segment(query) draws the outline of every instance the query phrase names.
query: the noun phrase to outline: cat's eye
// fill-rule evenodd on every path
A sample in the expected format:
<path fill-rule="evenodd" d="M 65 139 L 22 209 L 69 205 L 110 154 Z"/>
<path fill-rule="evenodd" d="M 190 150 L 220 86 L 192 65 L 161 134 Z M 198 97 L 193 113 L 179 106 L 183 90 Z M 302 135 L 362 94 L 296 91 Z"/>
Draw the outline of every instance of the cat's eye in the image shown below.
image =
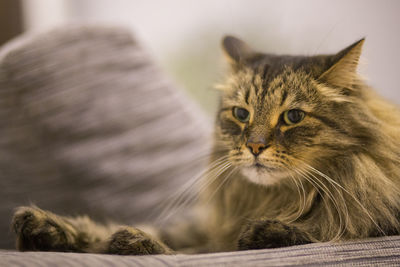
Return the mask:
<path fill-rule="evenodd" d="M 288 110 L 283 113 L 283 118 L 284 122 L 288 125 L 292 125 L 298 123 L 304 119 L 305 114 L 302 110 L 296 109 L 290 109 L 292 110 Z"/>
<path fill-rule="evenodd" d="M 233 116 L 240 121 L 244 123 L 248 122 L 250 118 L 250 114 L 248 110 L 244 109 L 245 108 L 234 107 L 233 110 Z"/>

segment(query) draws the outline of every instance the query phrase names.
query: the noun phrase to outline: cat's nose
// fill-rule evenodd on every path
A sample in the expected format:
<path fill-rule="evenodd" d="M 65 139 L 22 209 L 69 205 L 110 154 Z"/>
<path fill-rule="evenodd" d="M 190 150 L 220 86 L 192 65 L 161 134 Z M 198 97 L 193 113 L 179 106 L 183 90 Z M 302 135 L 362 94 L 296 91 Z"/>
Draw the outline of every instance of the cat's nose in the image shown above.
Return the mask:
<path fill-rule="evenodd" d="M 264 142 L 254 142 L 248 141 L 246 145 L 250 149 L 251 153 L 255 156 L 258 156 L 262 151 L 268 147 Z"/>

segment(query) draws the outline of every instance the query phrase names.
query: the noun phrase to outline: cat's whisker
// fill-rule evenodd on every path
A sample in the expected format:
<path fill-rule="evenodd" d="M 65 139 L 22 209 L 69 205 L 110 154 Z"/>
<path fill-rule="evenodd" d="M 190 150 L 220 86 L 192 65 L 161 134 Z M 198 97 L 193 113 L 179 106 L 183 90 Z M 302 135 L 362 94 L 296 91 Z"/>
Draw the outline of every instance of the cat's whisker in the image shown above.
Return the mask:
<path fill-rule="evenodd" d="M 211 163 L 208 168 L 192 178 L 183 184 L 177 192 L 169 196 L 165 201 L 160 204 L 159 208 L 155 208 L 154 212 L 156 212 L 160 215 L 156 218 L 156 222 L 160 221 L 160 218 L 163 218 L 164 215 L 181 201 L 184 199 L 187 194 L 191 192 L 195 186 L 203 181 L 202 178 L 207 176 L 221 165 L 227 161 L 227 156 L 223 156 Z M 160 210 L 161 207 L 161 212 Z"/>
<path fill-rule="evenodd" d="M 223 173 L 231 166 L 230 163 L 226 163 L 219 169 L 218 169 L 216 174 L 210 179 L 208 178 L 205 183 L 201 185 L 196 194 L 193 194 L 187 198 L 177 205 L 170 209 L 169 210 L 169 211 L 165 216 L 163 215 L 164 222 L 168 221 L 168 220 L 172 215 L 176 214 L 189 205 L 199 197 L 200 192 L 201 192 L 211 184 L 217 178 Z"/>
<path fill-rule="evenodd" d="M 349 216 L 347 207 L 346 202 L 340 190 L 333 185 L 332 186 L 336 191 L 341 200 L 340 204 L 335 196 L 327 186 L 311 172 L 305 169 L 300 168 L 296 167 L 298 168 L 294 169 L 297 173 L 301 173 L 304 178 L 308 178 L 309 182 L 314 184 L 318 187 L 313 186 L 317 189 L 319 195 L 323 198 L 324 202 L 328 205 L 328 202 L 325 200 L 324 195 L 319 192 L 318 188 L 322 190 L 330 200 L 334 207 L 338 215 L 339 223 L 338 232 L 332 240 L 338 240 L 343 235 L 348 224 Z M 307 165 L 306 163 L 300 160 L 295 160 L 303 166 Z M 343 219 L 342 212 L 341 212 L 343 208 L 344 212 L 344 217 Z"/>
<path fill-rule="evenodd" d="M 303 193 L 303 204 L 300 214 L 304 214 L 303 213 L 305 209 L 306 203 L 306 194 L 304 186 L 301 180 L 299 178 L 299 184 L 300 182 L 301 189 Z"/>
<path fill-rule="evenodd" d="M 310 184 L 312 184 L 322 198 L 324 202 L 328 205 L 328 203 L 326 199 L 325 198 L 324 194 L 321 194 L 321 191 L 329 198 L 331 202 L 334 206 L 337 212 L 339 221 L 338 233 L 336 235 L 333 239 L 333 240 L 337 240 L 342 234 L 344 230 L 343 225 L 344 227 L 342 215 L 340 211 L 339 205 L 334 197 L 328 188 L 320 181 L 314 176 L 309 177 L 310 173 L 305 172 L 297 168 L 297 172 L 304 178 L 309 181 Z"/>
<path fill-rule="evenodd" d="M 314 187 L 317 191 L 318 193 L 322 198 L 325 203 L 327 203 L 327 202 L 324 195 L 323 194 L 322 195 L 320 190 L 324 191 L 323 190 L 312 178 L 308 176 L 304 173 L 299 170 L 295 170 L 296 173 L 310 183 L 310 185 Z"/>
<path fill-rule="evenodd" d="M 290 220 L 289 223 L 296 221 L 302 215 L 305 208 L 305 202 L 306 200 L 305 193 L 303 185 L 301 185 L 303 193 L 304 194 L 301 194 L 300 189 L 300 187 L 296 179 L 296 177 L 291 174 L 290 176 L 291 180 L 295 184 L 297 191 L 299 195 L 299 197 L 301 204 L 301 208 L 297 210 L 297 213 L 295 218 Z M 299 181 L 301 182 L 300 179 Z"/>
<path fill-rule="evenodd" d="M 313 171 L 317 174 L 323 177 L 328 181 L 342 189 L 345 192 L 358 204 L 363 211 L 369 218 L 372 222 L 383 235 L 386 235 L 379 225 L 360 201 L 352 194 L 341 185 L 325 174 L 321 172 L 313 167 L 307 164 L 305 164 L 309 169 Z"/>
<path fill-rule="evenodd" d="M 179 198 L 170 205 L 164 211 L 159 217 L 163 219 L 162 221 L 166 222 L 171 216 L 177 213 L 198 198 L 198 194 L 211 183 L 222 173 L 228 168 L 230 167 L 230 163 L 227 159 L 223 159 L 223 160 L 216 163 L 214 167 L 208 172 L 205 173 L 208 175 L 199 176 L 196 182 L 190 185 L 191 186 L 185 191 L 191 193 L 187 195 L 186 199 L 184 194 L 180 194 Z M 189 189 L 193 189 L 197 184 L 198 188 L 195 192 L 189 191 Z M 212 175 L 213 179 L 209 179 L 210 175 Z"/>
<path fill-rule="evenodd" d="M 189 180 L 182 186 L 180 187 L 182 188 L 168 198 L 170 199 L 174 198 L 176 199 L 174 200 L 179 202 L 181 197 L 183 197 L 182 194 L 186 194 L 187 193 L 200 183 L 204 182 L 202 177 L 207 177 L 215 171 L 219 169 L 220 167 L 228 162 L 226 159 L 221 159 L 216 162 L 212 165 L 206 170 L 202 172 L 193 178 Z"/>
<path fill-rule="evenodd" d="M 205 204 L 207 205 L 214 197 L 215 195 L 222 187 L 228 180 L 232 175 L 236 170 L 237 172 L 237 167 L 234 167 L 225 177 L 214 191 L 209 197 Z"/>
<path fill-rule="evenodd" d="M 347 227 L 348 219 L 347 206 L 345 201 L 340 191 L 334 186 L 333 186 L 338 193 L 342 200 L 342 205 L 340 205 L 340 204 L 328 187 L 314 175 L 308 171 L 306 170 L 302 170 L 306 173 L 312 177 L 314 181 L 320 185 L 320 187 L 325 193 L 328 196 L 335 208 L 339 217 L 339 223 L 338 232 L 334 238 L 332 239 L 334 240 L 338 240 L 344 234 L 345 230 Z M 343 219 L 341 211 L 342 206 L 345 211 L 345 218 Z"/>
<path fill-rule="evenodd" d="M 209 172 L 213 171 L 216 168 L 226 160 L 226 157 L 221 157 L 210 164 L 210 166 L 205 170 L 200 173 L 187 181 L 176 193 L 168 197 L 167 201 L 168 201 L 174 198 L 178 195 L 183 194 L 195 184 L 198 180 Z"/>
<path fill-rule="evenodd" d="M 343 210 L 345 222 L 345 227 L 342 231 L 341 235 L 339 235 L 339 239 L 340 238 L 342 234 L 343 235 L 345 231 L 348 227 L 349 219 L 350 218 L 348 210 L 347 203 L 343 195 L 343 192 L 334 184 L 330 181 L 328 179 L 328 183 L 330 183 L 336 191 L 337 192 L 342 204 L 341 207 L 342 209 L 339 210 Z M 314 176 L 311 172 L 310 175 Z M 323 184 L 322 181 L 321 183 Z M 308 170 L 307 172 L 309 172 Z"/>
<path fill-rule="evenodd" d="M 208 148 L 201 151 L 197 152 L 197 154 L 194 158 L 193 160 L 195 161 L 197 160 L 201 161 L 206 160 L 204 161 L 209 161 L 209 159 L 213 157 L 212 156 L 218 155 L 220 153 L 225 155 L 227 151 L 226 149 L 222 149 L 222 148 L 218 150 L 214 149 L 212 150 L 209 148 Z M 209 162 L 207 163 L 210 164 Z"/>
<path fill-rule="evenodd" d="M 207 188 L 214 182 L 215 182 L 218 177 L 228 169 L 232 166 L 231 165 L 230 163 L 226 163 L 225 165 L 221 167 L 217 173 L 212 177 L 207 177 L 207 179 L 205 183 L 199 188 L 199 194 L 203 192 L 203 190 Z"/>

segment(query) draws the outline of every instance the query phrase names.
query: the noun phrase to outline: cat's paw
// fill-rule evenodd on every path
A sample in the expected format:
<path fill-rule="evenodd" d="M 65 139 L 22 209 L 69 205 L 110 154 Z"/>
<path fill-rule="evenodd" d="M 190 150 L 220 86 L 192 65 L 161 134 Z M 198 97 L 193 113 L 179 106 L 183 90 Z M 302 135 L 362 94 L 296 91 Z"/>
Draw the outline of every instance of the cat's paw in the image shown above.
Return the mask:
<path fill-rule="evenodd" d="M 238 249 L 243 250 L 258 249 L 283 247 L 311 243 L 305 234 L 299 230 L 295 227 L 284 224 L 278 221 L 268 220 L 260 220 L 248 224 L 240 235 L 238 242 Z"/>
<path fill-rule="evenodd" d="M 20 207 L 15 211 L 12 221 L 12 228 L 17 235 L 16 244 L 17 249 L 21 251 L 35 251 L 39 250 L 44 251 L 74 251 L 73 241 L 74 241 L 73 233 L 74 229 L 63 222 L 56 215 L 42 210 L 36 207 Z"/>
<path fill-rule="evenodd" d="M 113 234 L 110 241 L 108 251 L 110 254 L 129 255 L 142 255 L 165 254 L 173 254 L 172 250 L 160 241 L 156 240 L 144 232 L 136 228 L 130 227 L 126 227 L 118 231 Z"/>

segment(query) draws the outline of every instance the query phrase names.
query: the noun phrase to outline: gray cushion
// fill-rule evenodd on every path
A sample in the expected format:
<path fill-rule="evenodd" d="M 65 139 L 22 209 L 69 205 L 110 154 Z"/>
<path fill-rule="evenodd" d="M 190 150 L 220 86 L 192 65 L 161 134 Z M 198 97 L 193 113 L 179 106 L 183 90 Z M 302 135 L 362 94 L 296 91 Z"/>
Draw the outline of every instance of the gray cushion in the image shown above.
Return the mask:
<path fill-rule="evenodd" d="M 9 229 L 12 211 L 16 206 L 34 203 L 40 207 L 62 214 L 88 214 L 97 220 L 108 219 L 124 223 L 138 223 L 150 218 L 155 206 L 169 195 L 184 181 L 192 177 L 204 167 L 204 155 L 209 149 L 207 144 L 210 123 L 191 101 L 167 79 L 127 30 L 109 27 L 74 27 L 55 30 L 44 34 L 22 37 L 1 48 L 0 55 L 0 230 L 0 248 L 13 248 L 14 238 Z"/>
<path fill-rule="evenodd" d="M 198 266 L 378 266 L 400 266 L 400 237 L 396 236 L 357 241 L 347 242 L 338 244 L 324 243 L 290 247 L 286 248 L 220 253 L 192 255 L 179 255 L 169 256 L 165 255 L 151 256 L 117 256 L 86 254 L 64 253 L 24 252 L 26 253 L 6 251 L 0 252 L 0 266 L 106 266 Z"/>

